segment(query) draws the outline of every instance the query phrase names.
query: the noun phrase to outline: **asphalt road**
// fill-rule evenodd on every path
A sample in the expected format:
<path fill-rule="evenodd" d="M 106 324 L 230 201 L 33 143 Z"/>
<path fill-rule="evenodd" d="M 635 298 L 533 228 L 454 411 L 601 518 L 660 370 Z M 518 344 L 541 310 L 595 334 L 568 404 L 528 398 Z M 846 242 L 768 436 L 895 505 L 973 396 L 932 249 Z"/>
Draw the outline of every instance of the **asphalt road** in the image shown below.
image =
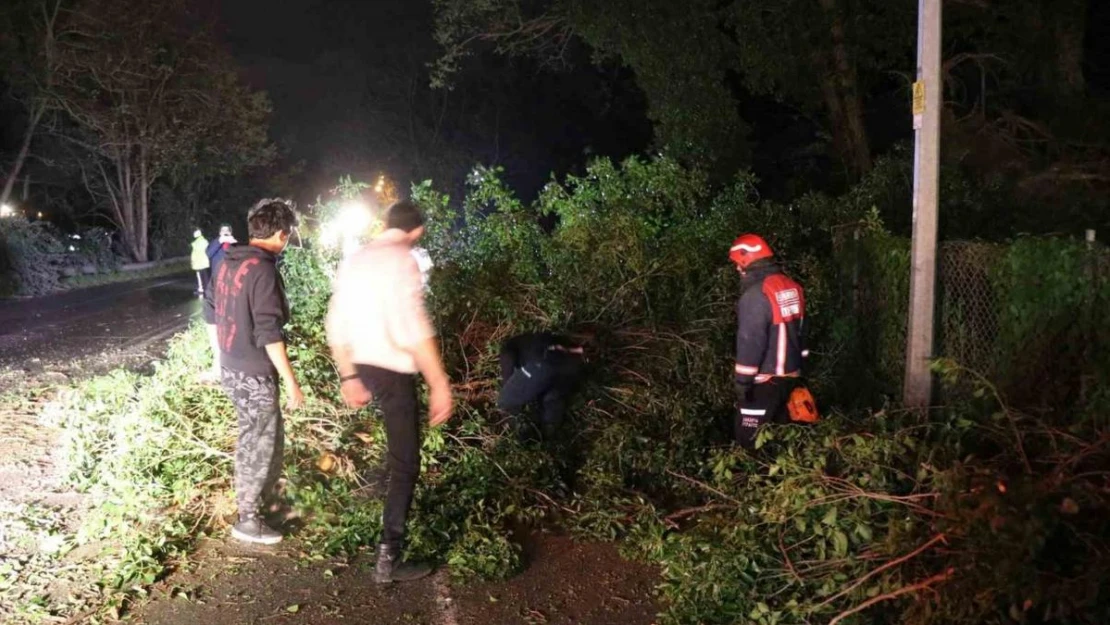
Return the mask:
<path fill-rule="evenodd" d="M 188 326 L 191 319 L 200 314 L 201 301 L 193 292 L 197 283 L 191 273 L 181 275 L 94 287 L 36 298 L 0 300 L 0 368 L 34 370 L 46 367 L 71 372 L 82 363 L 105 355 L 145 350 L 147 346 L 162 341 Z"/>

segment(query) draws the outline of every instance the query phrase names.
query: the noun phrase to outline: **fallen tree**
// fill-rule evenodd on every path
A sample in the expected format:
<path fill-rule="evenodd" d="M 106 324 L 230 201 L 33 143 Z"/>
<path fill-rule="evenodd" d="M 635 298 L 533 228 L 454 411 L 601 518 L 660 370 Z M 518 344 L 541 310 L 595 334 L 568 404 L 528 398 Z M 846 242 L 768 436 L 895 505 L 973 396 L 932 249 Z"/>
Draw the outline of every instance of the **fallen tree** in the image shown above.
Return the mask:
<path fill-rule="evenodd" d="M 722 253 L 737 231 L 757 228 L 771 238 L 810 293 L 818 361 L 811 380 L 820 398 L 851 398 L 857 379 L 872 372 L 850 366 L 849 351 L 884 318 L 842 324 L 852 311 L 838 295 L 839 269 L 829 258 L 829 226 L 867 216 L 854 197 L 835 203 L 813 198 L 789 207 L 757 201 L 746 178 L 710 198 L 700 175 L 668 161 L 629 161 L 620 166 L 598 161 L 585 176 L 551 184 L 534 206 L 517 201 L 493 171 L 477 170 L 459 213 L 427 184 L 413 190 L 431 218 L 427 244 L 437 261 L 429 297 L 460 403 L 456 420 L 424 437 L 425 473 L 418 490 L 409 550 L 448 565 L 458 580 L 509 577 L 522 565 L 512 528 L 549 523 L 589 539 L 619 540 L 625 555 L 658 564 L 665 623 L 974 623 L 1028 619 L 1065 623 L 1092 621 L 1108 609 L 1104 589 L 1110 503 L 1105 486 L 1110 436 L 1100 408 L 1108 391 L 1104 376 L 1066 413 L 1031 416 L 1005 404 L 993 385 L 950 362 L 939 367 L 952 388 L 962 389 L 949 406 L 923 416 L 880 405 L 843 411 L 828 407 L 817 427 L 767 426 L 752 453 L 726 444 L 733 397 L 728 373 L 735 278 Z M 224 515 L 231 512 L 231 458 L 235 437 L 232 408 L 220 391 L 191 381 L 208 360 L 200 328 L 178 341 L 151 377 L 119 374 L 91 381 L 56 410 L 66 433 L 72 480 L 104 503 L 65 547 L 105 541 L 95 560 L 111 605 L 119 606 L 136 585 L 151 583 L 202 531 L 224 532 Z M 310 397 L 307 410 L 289 415 L 284 495 L 304 524 L 298 535 L 309 551 L 354 557 L 375 543 L 380 527 L 381 502 L 356 499 L 358 469 L 381 461 L 385 439 L 371 409 L 360 414 L 339 408 L 337 375 L 325 349 L 322 321 L 336 258 L 323 248 L 290 249 L 283 264 L 294 313 L 287 342 Z M 494 407 L 497 342 L 516 332 L 544 327 L 592 330 L 590 381 L 574 405 L 564 439 L 549 447 L 521 443 Z M 1092 304 L 1106 301 L 1106 287 L 1091 289 Z M 554 215 L 553 230 L 540 228 L 542 215 Z M 1016 333 L 1031 316 L 1006 321 Z M 1105 329 L 1086 338 L 1105 346 Z M 73 609 L 56 603 L 42 611 Z"/>

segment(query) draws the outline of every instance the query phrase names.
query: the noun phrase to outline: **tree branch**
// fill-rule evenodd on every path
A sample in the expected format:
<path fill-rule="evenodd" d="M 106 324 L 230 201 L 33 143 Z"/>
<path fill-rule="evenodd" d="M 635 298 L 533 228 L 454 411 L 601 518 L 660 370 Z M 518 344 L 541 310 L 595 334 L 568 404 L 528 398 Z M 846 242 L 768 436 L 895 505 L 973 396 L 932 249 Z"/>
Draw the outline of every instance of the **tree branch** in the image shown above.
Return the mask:
<path fill-rule="evenodd" d="M 676 472 L 670 469 L 667 469 L 666 473 L 678 478 L 679 478 L 699 487 L 737 505 L 741 505 L 740 501 L 707 484 L 706 484 L 688 476 Z"/>
<path fill-rule="evenodd" d="M 830 597 L 816 606 L 813 610 L 817 610 L 846 595 L 877 575 L 883 572 L 901 564 L 919 555 L 939 542 L 945 542 L 946 538 L 944 534 L 938 534 L 909 554 L 888 562 L 861 577 L 842 591 Z"/>
<path fill-rule="evenodd" d="M 478 41 L 492 43 L 499 53 L 511 56 L 525 54 L 531 52 L 543 58 L 545 63 L 553 65 L 565 61 L 565 52 L 575 31 L 564 16 L 546 13 L 537 17 L 525 20 L 518 18 L 517 23 L 512 25 L 501 23 L 493 24 L 487 29 L 471 35 L 454 46 L 458 50 L 463 50 Z"/>
<path fill-rule="evenodd" d="M 836 625 L 846 618 L 881 602 L 893 599 L 899 596 L 928 588 L 934 584 L 945 581 L 951 577 L 955 571 L 952 567 L 942 572 L 937 574 L 925 580 L 873 598 L 868 600 L 856 607 L 843 612 L 830 621 L 828 625 Z"/>
<path fill-rule="evenodd" d="M 779 537 L 779 549 L 784 559 L 784 563 L 787 567 L 788 570 L 798 582 L 804 581 L 795 568 L 789 556 L 784 543 L 784 532 L 780 530 Z"/>
<path fill-rule="evenodd" d="M 715 503 L 700 506 L 682 509 L 670 514 L 663 519 L 666 524 L 673 528 L 678 528 L 677 521 L 684 518 L 705 512 L 731 508 L 731 505 Z"/>

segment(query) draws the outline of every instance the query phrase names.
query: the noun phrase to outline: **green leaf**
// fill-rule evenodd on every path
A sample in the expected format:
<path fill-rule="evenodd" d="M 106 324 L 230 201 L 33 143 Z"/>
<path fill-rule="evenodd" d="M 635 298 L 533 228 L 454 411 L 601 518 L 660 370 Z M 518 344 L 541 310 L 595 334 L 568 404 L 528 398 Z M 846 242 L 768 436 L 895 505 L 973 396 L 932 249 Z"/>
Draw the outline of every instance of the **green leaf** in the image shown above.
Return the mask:
<path fill-rule="evenodd" d="M 855 531 L 860 538 L 865 541 L 869 541 L 873 539 L 873 534 L 871 528 L 865 524 L 861 523 L 856 526 Z"/>
<path fill-rule="evenodd" d="M 826 513 L 822 520 L 822 523 L 828 526 L 832 526 L 836 524 L 838 512 L 836 507 L 831 507 Z"/>
<path fill-rule="evenodd" d="M 847 535 L 843 531 L 838 530 L 833 533 L 834 551 L 838 556 L 847 555 L 849 543 Z"/>
<path fill-rule="evenodd" d="M 293 604 L 286 607 L 286 611 L 289 613 L 294 613 L 292 614 L 298 613 L 301 607 L 299 604 Z"/>
<path fill-rule="evenodd" d="M 805 533 L 807 526 L 807 522 L 805 517 L 799 515 L 794 518 L 795 528 L 800 532 Z"/>

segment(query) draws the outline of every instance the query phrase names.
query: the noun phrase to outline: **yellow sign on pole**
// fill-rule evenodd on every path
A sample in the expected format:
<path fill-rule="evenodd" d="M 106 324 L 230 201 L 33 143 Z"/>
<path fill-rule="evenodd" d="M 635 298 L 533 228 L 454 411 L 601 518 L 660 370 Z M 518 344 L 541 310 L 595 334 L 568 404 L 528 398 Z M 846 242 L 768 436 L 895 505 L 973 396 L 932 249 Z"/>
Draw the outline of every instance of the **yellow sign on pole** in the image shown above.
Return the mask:
<path fill-rule="evenodd" d="M 916 116 L 924 114 L 926 106 L 925 105 L 925 82 L 920 80 L 913 83 L 912 98 L 912 114 Z"/>

